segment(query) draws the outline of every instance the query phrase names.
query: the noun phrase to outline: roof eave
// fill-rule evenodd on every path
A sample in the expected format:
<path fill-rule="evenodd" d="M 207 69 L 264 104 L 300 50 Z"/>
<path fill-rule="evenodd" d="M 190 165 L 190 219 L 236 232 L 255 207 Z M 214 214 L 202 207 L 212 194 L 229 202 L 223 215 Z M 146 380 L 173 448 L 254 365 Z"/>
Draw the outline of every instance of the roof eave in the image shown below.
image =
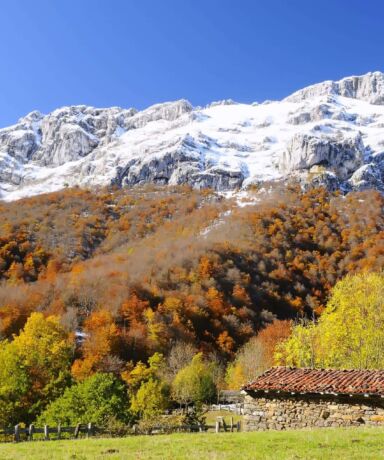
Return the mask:
<path fill-rule="evenodd" d="M 339 392 L 315 392 L 280 390 L 266 389 L 262 389 L 244 388 L 243 386 L 242 391 L 246 394 L 264 394 L 286 396 L 293 396 L 297 395 L 302 396 L 331 396 L 337 397 L 339 396 L 346 397 L 384 398 L 384 394 L 376 393 L 361 393 Z"/>

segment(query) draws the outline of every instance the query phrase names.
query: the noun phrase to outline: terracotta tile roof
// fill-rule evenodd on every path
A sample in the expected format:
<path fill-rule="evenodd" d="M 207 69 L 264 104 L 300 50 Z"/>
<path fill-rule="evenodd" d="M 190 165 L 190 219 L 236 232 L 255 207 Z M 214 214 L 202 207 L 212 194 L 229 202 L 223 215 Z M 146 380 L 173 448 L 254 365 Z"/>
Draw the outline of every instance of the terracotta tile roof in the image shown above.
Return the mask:
<path fill-rule="evenodd" d="M 298 393 L 339 394 L 348 394 L 361 395 L 365 394 L 378 395 L 384 395 L 384 370 L 343 370 L 276 367 L 270 369 L 260 376 L 254 381 L 244 386 L 242 390 L 249 391 L 262 391 Z"/>

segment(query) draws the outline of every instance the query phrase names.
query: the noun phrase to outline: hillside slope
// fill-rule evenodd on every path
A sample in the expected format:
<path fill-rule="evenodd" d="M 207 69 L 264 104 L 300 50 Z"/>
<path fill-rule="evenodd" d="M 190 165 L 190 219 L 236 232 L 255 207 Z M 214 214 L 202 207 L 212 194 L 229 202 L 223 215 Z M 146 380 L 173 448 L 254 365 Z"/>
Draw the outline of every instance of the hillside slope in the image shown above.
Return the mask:
<path fill-rule="evenodd" d="M 90 191 L 72 189 L 1 204 L 0 249 L 0 337 L 9 338 L 21 328 L 32 311 L 58 315 L 71 331 L 81 328 L 92 315 L 104 315 L 116 324 L 121 342 L 115 353 L 122 359 L 144 359 L 154 351 L 167 351 L 174 341 L 191 342 L 202 350 L 219 352 L 223 356 L 232 356 L 236 349 L 275 317 L 283 319 L 320 314 L 335 283 L 347 274 L 365 270 L 380 270 L 384 262 L 384 197 L 377 191 L 352 192 L 346 196 L 316 187 L 303 193 L 298 187 L 280 185 L 269 191 L 248 192 L 246 206 L 238 206 L 238 199 L 225 199 L 213 190 L 195 191 L 187 187 L 159 187 Z"/>

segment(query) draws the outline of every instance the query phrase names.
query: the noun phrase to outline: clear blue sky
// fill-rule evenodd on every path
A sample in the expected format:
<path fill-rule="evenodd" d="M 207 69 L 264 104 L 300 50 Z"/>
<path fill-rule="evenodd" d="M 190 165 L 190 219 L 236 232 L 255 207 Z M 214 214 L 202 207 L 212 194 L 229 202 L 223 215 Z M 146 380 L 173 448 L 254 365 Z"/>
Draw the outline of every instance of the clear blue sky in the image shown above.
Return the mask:
<path fill-rule="evenodd" d="M 156 102 L 186 98 L 196 105 L 202 105 L 214 100 L 229 98 L 244 102 L 280 98 L 302 87 L 319 81 L 384 69 L 384 36 L 383 32 L 384 2 L 380 0 L 128 0 L 1 0 L 0 16 L 0 127 L 15 122 L 18 118 L 35 109 L 46 112 L 63 105 L 80 104 L 144 108 Z"/>

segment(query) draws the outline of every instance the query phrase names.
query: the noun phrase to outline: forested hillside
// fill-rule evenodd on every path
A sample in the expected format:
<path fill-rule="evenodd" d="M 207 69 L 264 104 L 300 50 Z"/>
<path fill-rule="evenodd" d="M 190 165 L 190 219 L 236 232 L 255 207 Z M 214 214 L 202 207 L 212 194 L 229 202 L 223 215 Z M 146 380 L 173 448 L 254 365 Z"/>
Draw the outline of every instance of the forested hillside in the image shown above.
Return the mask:
<path fill-rule="evenodd" d="M 65 406 L 69 422 L 79 417 L 71 401 L 82 395 L 92 399 L 92 392 L 105 385 L 105 396 L 115 389 L 124 400 L 123 387 L 128 389 L 130 412 L 123 411 L 120 419 L 158 415 L 171 401 L 183 404 L 213 400 L 216 391 L 226 385 L 236 388 L 278 359 L 284 363 L 311 363 L 312 329 L 296 327 L 288 320 L 321 319 L 333 286 L 348 274 L 381 270 L 384 260 L 384 197 L 376 191 L 355 192 L 345 196 L 320 189 L 302 190 L 297 186 L 282 187 L 271 190 L 256 190 L 226 198 L 212 191 L 194 191 L 188 188 L 101 189 L 97 191 L 72 189 L 1 205 L 0 266 L 1 281 L 0 292 L 0 403 L 4 423 L 35 420 L 48 404 L 53 403 L 40 420 L 59 420 Z M 198 375 L 212 383 L 185 399 L 185 389 Z M 326 349 L 315 360 L 343 366 L 350 361 L 325 355 Z M 316 339 L 321 341 L 322 328 L 316 328 Z M 374 293 L 372 313 L 379 307 Z M 348 308 L 340 307 L 340 315 L 348 315 Z M 340 337 L 347 350 L 352 345 Z M 362 358 L 356 349 L 356 362 Z M 117 416 L 112 408 L 108 415 Z M 333 344 L 335 351 L 342 345 Z"/>
<path fill-rule="evenodd" d="M 384 259 L 383 220 L 383 198 L 378 192 L 368 191 L 344 196 L 314 189 L 304 193 L 295 187 L 257 194 L 257 201 L 247 206 L 238 206 L 235 200 L 226 200 L 211 191 L 197 192 L 188 188 L 90 191 L 72 189 L 1 205 L 0 272 L 3 281 L 0 290 L 0 334 L 5 339 L 18 332 L 32 311 L 58 315 L 69 330 L 90 331 L 102 316 L 102 327 L 113 324 L 116 329 L 113 340 L 119 343 L 104 352 L 123 359 L 144 359 L 155 350 L 167 351 L 175 340 L 190 342 L 205 351 L 216 351 L 228 358 L 274 316 L 283 319 L 320 313 L 335 282 L 347 274 L 364 269 L 381 269 Z M 86 347 L 98 348 L 96 337 L 92 333 Z M 78 357 L 85 360 L 84 351 L 78 348 Z M 96 327 L 97 335 L 103 328 Z"/>

